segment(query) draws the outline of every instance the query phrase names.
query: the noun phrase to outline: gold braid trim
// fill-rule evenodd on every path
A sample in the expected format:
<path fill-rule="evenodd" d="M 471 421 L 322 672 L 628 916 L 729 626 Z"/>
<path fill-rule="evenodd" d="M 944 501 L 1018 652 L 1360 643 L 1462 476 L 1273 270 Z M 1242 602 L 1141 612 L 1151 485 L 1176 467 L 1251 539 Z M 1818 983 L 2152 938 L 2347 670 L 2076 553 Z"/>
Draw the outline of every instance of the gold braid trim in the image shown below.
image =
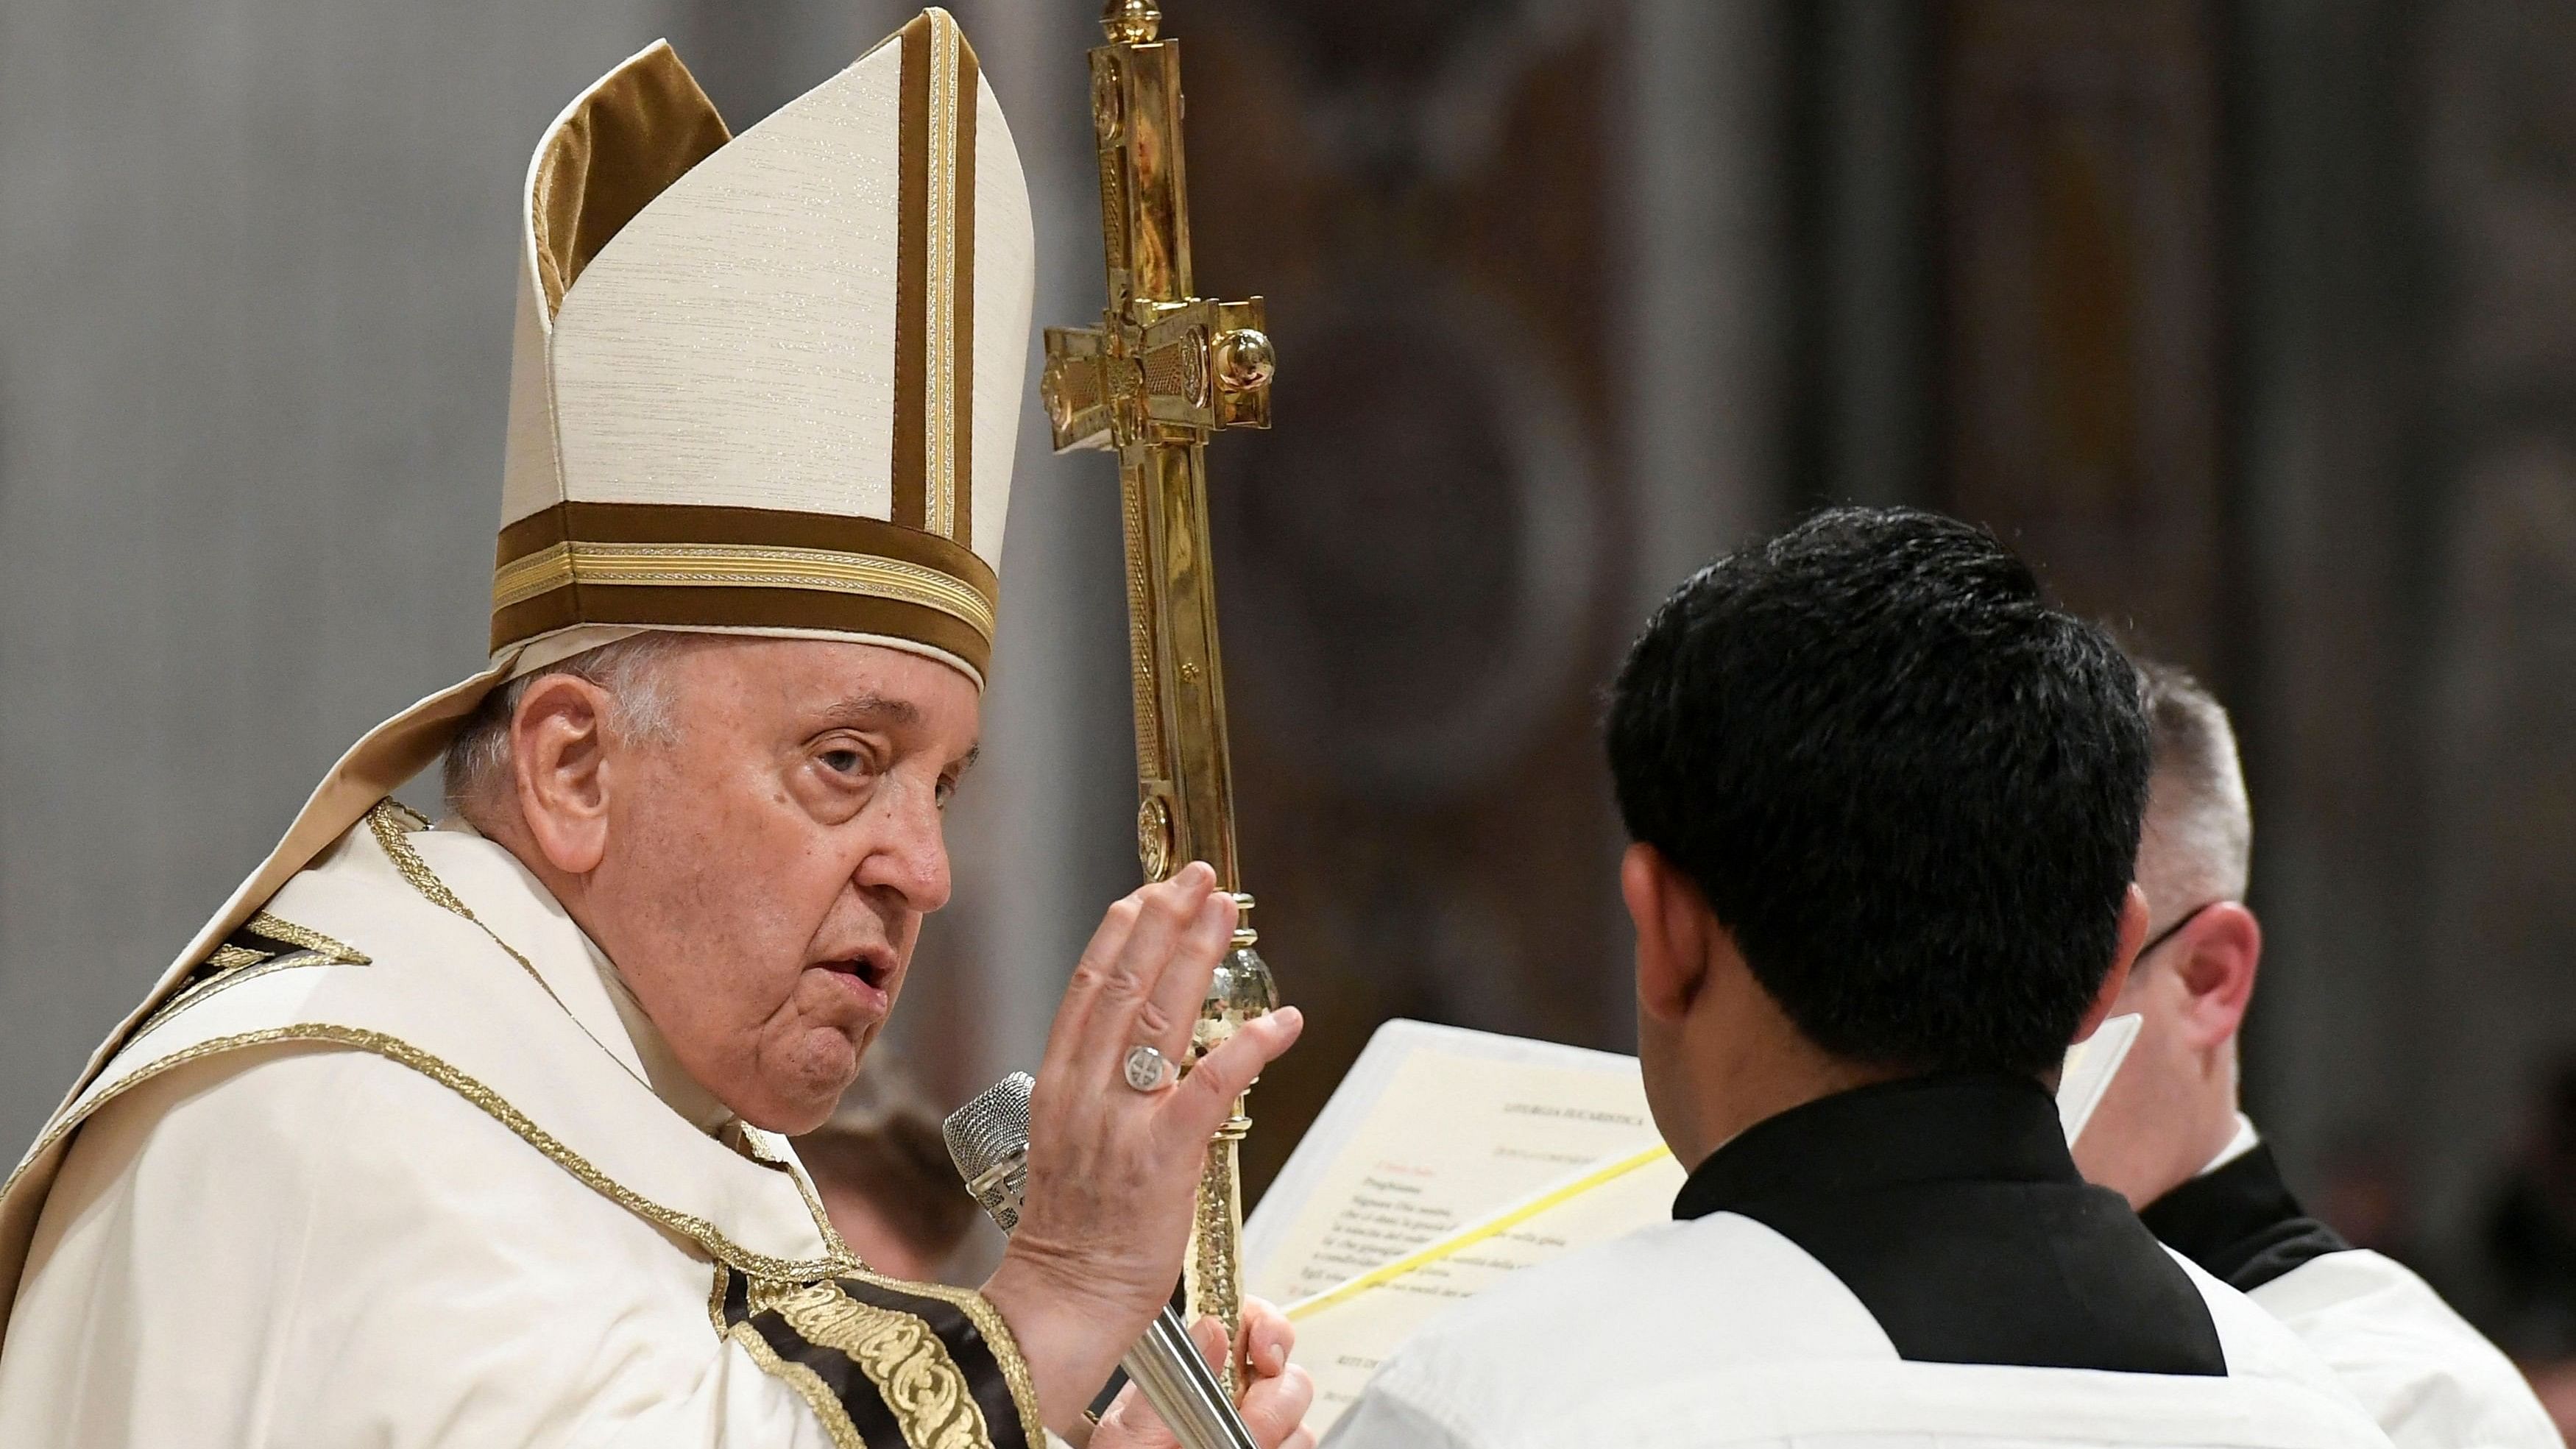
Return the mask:
<path fill-rule="evenodd" d="M 843 1250 L 812 1260 L 783 1259 L 745 1249 L 703 1219 L 654 1203 L 611 1179 L 484 1084 L 441 1059 L 398 1038 L 379 1032 L 327 1023 L 303 1023 L 212 1038 L 155 1061 L 106 1088 L 49 1128 L 0 1191 L 3 1196 L 15 1187 L 17 1178 L 101 1107 L 133 1087 L 176 1068 L 226 1051 L 282 1043 L 321 1043 L 367 1051 L 418 1072 L 462 1096 L 590 1188 L 649 1221 L 694 1242 L 715 1259 L 757 1279 L 810 1282 L 852 1272 L 858 1264 Z"/>
<path fill-rule="evenodd" d="M 417 815 L 388 798 L 372 808 L 364 818 L 375 839 L 406 882 L 431 903 L 474 924 L 506 954 L 560 1007 L 564 1005 L 530 960 L 493 931 L 427 865 L 407 841 L 406 816 L 417 819 Z"/>
<path fill-rule="evenodd" d="M 571 1023 L 641 1085 L 652 1086 L 572 1012 L 530 960 L 483 921 L 431 870 L 405 837 L 411 830 L 431 828 L 422 817 L 388 795 L 367 813 L 365 820 L 378 843 L 406 882 L 427 900 L 473 924 L 528 975 Z M 809 1197 L 818 1227 L 822 1228 L 827 1246 L 846 1254 L 832 1235 L 821 1207 Z"/>
<path fill-rule="evenodd" d="M 228 989 L 282 969 L 330 965 L 370 965 L 372 958 L 330 937 L 262 910 L 249 919 L 244 928 L 266 939 L 288 943 L 297 950 L 274 954 L 226 942 L 218 946 L 182 986 L 120 1042 L 120 1051 L 192 1007 Z"/>
<path fill-rule="evenodd" d="M 258 935 L 322 954 L 335 964 L 364 965 L 371 964 L 371 958 L 351 947 L 317 931 L 261 910 L 251 917 L 244 928 Z"/>
<path fill-rule="evenodd" d="M 282 970 L 335 964 L 310 951 L 298 951 L 273 957 L 255 957 L 253 964 L 231 968 L 188 987 L 162 1004 L 120 1044 L 120 1051 L 168 1023 L 184 1011 L 228 989 Z"/>
<path fill-rule="evenodd" d="M 991 1432 L 963 1373 L 938 1336 L 917 1316 L 860 1302 L 835 1283 L 829 1281 L 808 1286 L 751 1284 L 748 1306 L 753 1313 L 772 1310 L 809 1343 L 842 1352 L 865 1374 L 896 1419 L 910 1449 L 991 1449 Z"/>

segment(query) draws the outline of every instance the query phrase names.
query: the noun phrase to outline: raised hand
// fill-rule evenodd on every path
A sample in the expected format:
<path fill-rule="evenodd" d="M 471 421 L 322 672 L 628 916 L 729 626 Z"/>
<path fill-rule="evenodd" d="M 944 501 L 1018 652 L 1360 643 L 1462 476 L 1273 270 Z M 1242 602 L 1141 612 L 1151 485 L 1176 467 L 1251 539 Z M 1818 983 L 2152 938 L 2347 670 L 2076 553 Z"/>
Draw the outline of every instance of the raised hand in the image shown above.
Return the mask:
<path fill-rule="evenodd" d="M 1018 1228 L 984 1292 L 1006 1319 L 1029 1362 L 1045 1422 L 1061 1434 L 1081 1423 L 1081 1411 L 1177 1285 L 1207 1143 L 1257 1074 L 1296 1040 L 1303 1018 L 1290 1007 L 1248 1023 L 1178 1080 L 1140 1091 L 1128 1079 L 1129 1056 L 1149 1045 L 1170 1063 L 1182 1063 L 1213 971 L 1229 946 L 1238 911 L 1204 863 L 1193 863 L 1165 881 L 1145 887 L 1113 905 L 1080 959 L 1054 1023 L 1033 1096 L 1027 1189 Z"/>

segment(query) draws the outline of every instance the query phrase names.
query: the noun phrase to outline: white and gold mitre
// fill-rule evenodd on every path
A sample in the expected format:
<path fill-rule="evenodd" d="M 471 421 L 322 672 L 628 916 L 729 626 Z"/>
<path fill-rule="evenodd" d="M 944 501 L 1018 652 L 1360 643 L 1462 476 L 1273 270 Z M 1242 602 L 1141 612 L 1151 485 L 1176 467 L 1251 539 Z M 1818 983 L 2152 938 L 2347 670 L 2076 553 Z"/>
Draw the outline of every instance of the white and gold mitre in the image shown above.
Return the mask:
<path fill-rule="evenodd" d="M 647 48 L 591 87 L 547 129 L 529 169 L 489 668 L 370 730 L 320 783 L 272 855 L 240 886 L 93 1059 L 75 1093 L 194 965 L 386 795 L 432 762 L 484 697 L 507 679 L 644 629 L 712 631 L 861 641 L 929 655 L 983 683 L 994 633 L 997 578 L 1034 282 L 1030 206 L 1007 124 L 954 20 L 932 8 L 843 71 L 736 138 L 666 43 Z M 26 1224 L 0 1220 L 0 1250 Z"/>
<path fill-rule="evenodd" d="M 496 658 L 516 650 L 520 672 L 600 643 L 609 629 L 680 628 L 861 639 L 927 654 L 982 680 L 990 652 L 1034 277 L 1028 193 L 1004 118 L 955 22 L 931 9 L 832 79 L 735 139 L 666 44 L 646 49 L 574 101 L 541 142 L 529 171 L 491 644 Z"/>

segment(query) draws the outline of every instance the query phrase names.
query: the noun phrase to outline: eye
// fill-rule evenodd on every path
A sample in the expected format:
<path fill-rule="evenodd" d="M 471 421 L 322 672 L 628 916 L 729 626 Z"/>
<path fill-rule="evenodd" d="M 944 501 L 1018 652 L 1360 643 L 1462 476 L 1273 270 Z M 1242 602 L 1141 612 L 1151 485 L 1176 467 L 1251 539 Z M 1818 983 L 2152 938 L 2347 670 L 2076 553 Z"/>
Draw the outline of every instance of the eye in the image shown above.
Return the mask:
<path fill-rule="evenodd" d="M 857 775 L 865 772 L 866 762 L 859 751 L 847 747 L 824 751 L 818 758 L 827 769 L 846 775 Z"/>
<path fill-rule="evenodd" d="M 935 805 L 943 811 L 953 798 L 959 785 L 957 779 L 944 777 L 938 781 L 935 791 Z"/>

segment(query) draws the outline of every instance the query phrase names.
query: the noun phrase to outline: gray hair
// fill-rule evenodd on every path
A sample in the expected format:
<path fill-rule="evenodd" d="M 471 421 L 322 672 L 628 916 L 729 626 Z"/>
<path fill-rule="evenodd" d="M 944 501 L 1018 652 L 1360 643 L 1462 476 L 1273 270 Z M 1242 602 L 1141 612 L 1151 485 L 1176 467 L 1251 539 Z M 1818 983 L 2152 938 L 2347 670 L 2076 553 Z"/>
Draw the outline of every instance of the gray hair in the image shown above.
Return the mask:
<path fill-rule="evenodd" d="M 2141 851 L 2140 874 L 2151 890 L 2160 884 L 2190 898 L 2184 906 L 2209 900 L 2242 898 L 2250 873 L 2251 818 L 2235 737 L 2227 711 L 2192 675 L 2174 665 L 2138 658 L 2142 707 L 2150 723 L 2153 772 L 2146 835 Z"/>
<path fill-rule="evenodd" d="M 614 710 L 603 724 L 621 739 L 669 743 L 677 738 L 673 691 L 663 664 L 694 641 L 687 635 L 653 630 L 576 654 L 506 683 L 487 696 L 446 749 L 442 770 L 446 807 L 478 825 L 508 780 L 513 760 L 511 725 L 518 706 L 538 679 L 568 674 L 595 684 L 615 698 Z"/>

